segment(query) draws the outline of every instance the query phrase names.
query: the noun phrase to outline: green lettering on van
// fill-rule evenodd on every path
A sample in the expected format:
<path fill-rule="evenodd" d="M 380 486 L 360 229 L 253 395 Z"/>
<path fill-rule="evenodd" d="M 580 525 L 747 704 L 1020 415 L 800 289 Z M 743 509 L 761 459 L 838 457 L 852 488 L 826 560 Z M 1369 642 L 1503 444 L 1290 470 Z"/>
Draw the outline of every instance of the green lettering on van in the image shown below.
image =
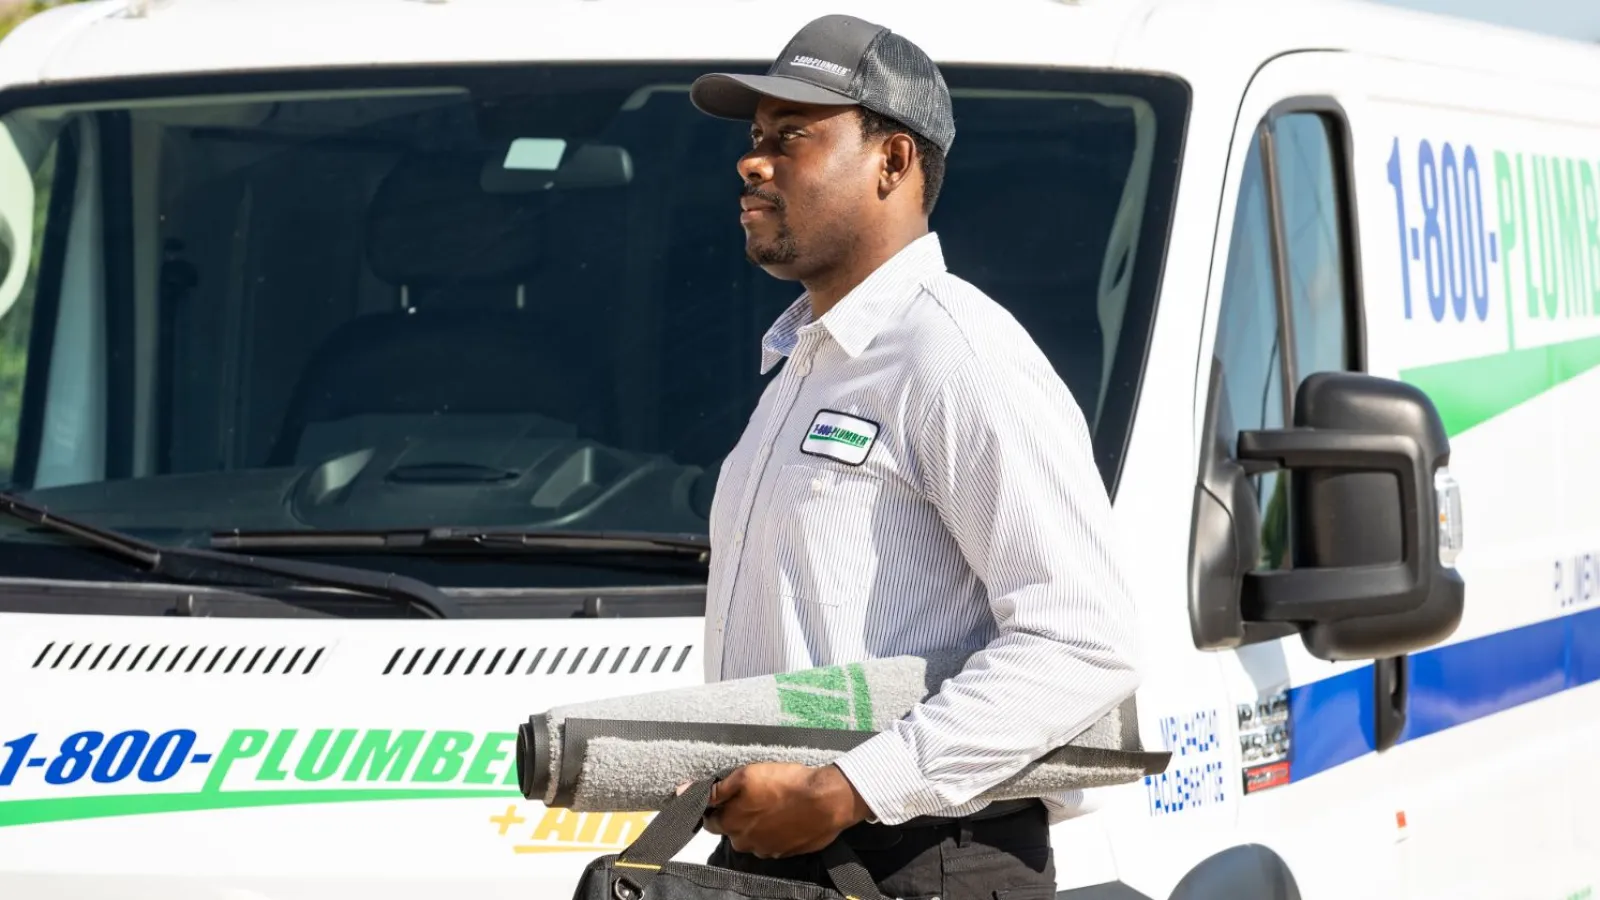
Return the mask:
<path fill-rule="evenodd" d="M 457 777 L 466 761 L 465 754 L 473 745 L 474 735 L 468 732 L 452 731 L 440 731 L 433 734 L 412 776 L 412 781 L 435 783 L 452 781 Z"/>
<path fill-rule="evenodd" d="M 390 730 L 371 730 L 364 735 L 349 766 L 344 772 L 343 780 L 348 782 L 357 780 L 376 781 L 382 772 L 385 781 L 396 782 L 402 780 L 412 758 L 419 746 L 425 731 L 412 729 L 400 732 L 398 736 L 392 739 Z"/>
<path fill-rule="evenodd" d="M 1559 281 L 1561 274 L 1558 252 L 1559 237 L 1556 231 L 1555 197 L 1551 161 L 1547 157 L 1537 156 L 1536 181 L 1538 217 L 1540 239 L 1539 246 L 1540 295 L 1544 317 L 1553 320 L 1557 317 L 1559 305 Z"/>
<path fill-rule="evenodd" d="M 1579 302 L 1587 301 L 1591 315 L 1600 316 L 1600 208 L 1597 203 L 1593 168 L 1588 160 L 1580 160 L 1578 164 L 1579 188 L 1584 221 L 1585 251 L 1583 256 L 1588 288 L 1588 296 Z"/>
<path fill-rule="evenodd" d="M 335 774 L 343 763 L 357 734 L 358 729 L 341 729 L 331 748 L 327 745 L 334 730 L 323 728 L 315 731 L 295 767 L 295 778 L 300 781 L 314 782 L 324 780 Z"/>
<path fill-rule="evenodd" d="M 1581 317 L 1587 314 L 1587 305 L 1579 302 L 1580 297 L 1587 293 L 1581 265 L 1583 257 L 1583 234 L 1579 224 L 1579 204 L 1577 178 L 1573 161 L 1569 159 L 1552 160 L 1552 177 L 1560 255 L 1560 291 L 1563 300 L 1562 307 L 1567 317 Z"/>
<path fill-rule="evenodd" d="M 277 733 L 256 777 L 257 781 L 281 781 L 287 778 L 287 773 L 281 766 L 297 733 L 297 729 L 284 729 Z"/>
<path fill-rule="evenodd" d="M 215 759 L 202 791 L 213 792 L 220 789 L 233 764 L 239 760 L 254 757 L 268 744 L 269 733 L 265 730 L 245 729 L 237 729 L 229 733 Z"/>
<path fill-rule="evenodd" d="M 1496 150 L 1494 154 L 1495 182 L 1497 201 L 1501 265 L 1507 309 L 1508 349 L 1515 349 L 1514 305 L 1513 300 L 1511 253 L 1521 245 L 1518 236 L 1518 220 L 1515 213 L 1515 187 L 1509 158 L 1505 152 Z"/>
<path fill-rule="evenodd" d="M 1529 319 L 1537 319 L 1539 315 L 1539 294 L 1534 281 L 1535 259 L 1538 251 L 1534 244 L 1534 220 L 1528 216 L 1528 187 L 1526 182 L 1523 155 L 1519 153 L 1517 157 L 1517 188 L 1519 215 L 1525 240 L 1522 254 L 1526 305 Z"/>
<path fill-rule="evenodd" d="M 512 732 L 490 732 L 480 741 L 465 774 L 462 779 L 466 784 L 492 784 L 497 776 L 489 770 L 490 764 L 505 759 L 508 753 L 514 751 L 514 746 L 517 735 Z M 514 785 L 518 783 L 515 763 L 513 759 L 507 767 L 509 771 L 508 776 L 502 779 L 502 783 Z"/>

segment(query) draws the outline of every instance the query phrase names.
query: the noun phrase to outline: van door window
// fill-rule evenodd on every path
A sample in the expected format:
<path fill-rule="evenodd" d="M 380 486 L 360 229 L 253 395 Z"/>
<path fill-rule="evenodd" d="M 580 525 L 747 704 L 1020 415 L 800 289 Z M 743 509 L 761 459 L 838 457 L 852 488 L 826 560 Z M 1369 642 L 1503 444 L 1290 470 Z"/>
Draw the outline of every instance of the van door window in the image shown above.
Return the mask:
<path fill-rule="evenodd" d="M 1222 299 L 1215 352 L 1222 365 L 1223 388 L 1234 432 L 1225 436 L 1231 448 L 1236 446 L 1236 431 L 1283 427 L 1287 407 L 1283 389 L 1282 334 L 1272 250 L 1272 227 L 1259 141 L 1253 142 L 1240 187 Z M 1283 513 L 1282 479 L 1277 472 L 1256 477 L 1255 487 L 1262 504 L 1261 566 L 1279 568 L 1287 547 L 1287 523 Z"/>
<path fill-rule="evenodd" d="M 1224 390 L 1235 431 L 1282 427 L 1293 420 L 1294 387 L 1311 372 L 1358 368 L 1359 348 L 1354 336 L 1347 214 L 1342 212 L 1336 123 L 1318 111 L 1290 111 L 1270 117 L 1255 134 L 1242 178 L 1226 272 L 1215 352 L 1223 368 Z M 1288 474 L 1268 473 L 1255 479 L 1262 515 L 1260 568 L 1289 568 Z M 1225 436 L 1234 447 L 1236 434 Z"/>
<path fill-rule="evenodd" d="M 1296 381 L 1313 372 L 1346 370 L 1352 367 L 1347 319 L 1347 280 L 1339 194 L 1336 182 L 1334 148 L 1328 120 L 1317 113 L 1294 113 L 1276 118 L 1271 126 L 1285 241 Z"/>

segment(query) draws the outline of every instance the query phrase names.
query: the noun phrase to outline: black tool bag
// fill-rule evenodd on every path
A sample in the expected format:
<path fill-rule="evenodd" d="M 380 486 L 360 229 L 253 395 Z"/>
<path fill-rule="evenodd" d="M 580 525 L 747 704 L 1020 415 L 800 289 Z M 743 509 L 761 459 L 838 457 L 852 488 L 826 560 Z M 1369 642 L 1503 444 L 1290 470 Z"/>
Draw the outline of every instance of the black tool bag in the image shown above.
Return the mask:
<path fill-rule="evenodd" d="M 834 889 L 796 881 L 744 874 L 711 866 L 670 861 L 700 831 L 716 778 L 699 781 L 666 805 L 633 843 L 619 854 L 609 854 L 593 860 L 585 869 L 572 900 L 885 900 L 855 853 L 838 840 L 822 852 Z"/>

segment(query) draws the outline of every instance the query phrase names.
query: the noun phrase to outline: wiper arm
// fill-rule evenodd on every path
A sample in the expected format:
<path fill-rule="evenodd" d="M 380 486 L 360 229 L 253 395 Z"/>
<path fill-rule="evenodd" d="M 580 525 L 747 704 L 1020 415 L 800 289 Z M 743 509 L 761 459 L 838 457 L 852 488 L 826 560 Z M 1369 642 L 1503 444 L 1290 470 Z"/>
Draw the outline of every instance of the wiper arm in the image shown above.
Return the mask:
<path fill-rule="evenodd" d="M 167 547 L 56 515 L 6 493 L 0 493 L 0 512 L 43 528 L 80 539 L 156 574 L 187 583 L 229 583 L 220 576 L 228 571 L 273 574 L 297 584 L 337 588 L 406 602 L 440 619 L 464 617 L 460 604 L 430 584 L 401 575 L 295 560 L 258 558 L 195 548 Z"/>
<path fill-rule="evenodd" d="M 234 549 L 337 550 L 368 551 L 461 547 L 482 547 L 492 549 L 520 549 L 679 556 L 707 561 L 710 549 L 709 539 L 694 535 L 667 535 L 645 532 L 598 532 L 551 530 L 502 530 L 456 527 L 442 527 L 433 529 L 350 531 L 231 531 L 212 535 L 212 547 Z"/>

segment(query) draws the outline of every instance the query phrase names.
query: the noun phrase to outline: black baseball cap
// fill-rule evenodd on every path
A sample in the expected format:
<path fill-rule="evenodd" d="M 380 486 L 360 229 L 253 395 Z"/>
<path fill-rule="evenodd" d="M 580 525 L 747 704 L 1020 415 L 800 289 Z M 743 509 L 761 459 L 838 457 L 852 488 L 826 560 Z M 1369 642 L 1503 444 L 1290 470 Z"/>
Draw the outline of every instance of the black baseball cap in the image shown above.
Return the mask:
<path fill-rule="evenodd" d="M 707 74 L 694 81 L 689 96 L 696 107 L 713 117 L 750 121 L 762 96 L 809 104 L 828 105 L 858 105 L 895 120 L 948 152 L 956 134 L 950 96 L 939 68 L 917 45 L 885 27 L 846 15 L 827 15 L 810 22 L 793 36 L 765 75 Z"/>

